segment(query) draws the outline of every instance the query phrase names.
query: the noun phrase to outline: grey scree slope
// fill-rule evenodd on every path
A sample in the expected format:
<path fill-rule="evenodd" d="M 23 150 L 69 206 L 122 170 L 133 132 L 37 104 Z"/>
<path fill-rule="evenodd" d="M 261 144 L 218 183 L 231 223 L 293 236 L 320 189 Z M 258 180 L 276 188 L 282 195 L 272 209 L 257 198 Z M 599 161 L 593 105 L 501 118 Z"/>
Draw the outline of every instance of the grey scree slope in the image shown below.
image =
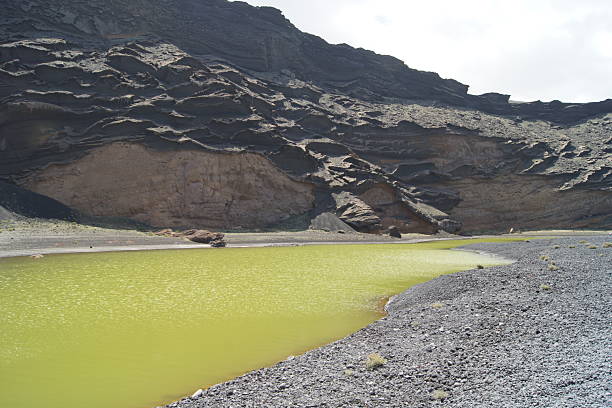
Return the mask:
<path fill-rule="evenodd" d="M 392 299 L 387 317 L 342 340 L 208 389 L 201 397 L 173 403 L 169 407 L 193 408 L 214 407 L 471 407 L 609 407 L 611 386 L 610 332 L 612 248 L 601 248 L 607 237 L 599 236 L 512 243 L 470 245 L 469 249 L 486 251 L 519 260 L 515 264 L 482 270 L 473 270 L 444 276 L 412 288 Z M 365 369 L 364 360 L 371 352 L 378 352 L 389 361 L 382 367 L 371 371 Z M 560 269 L 552 272 L 540 255 L 549 255 Z M 436 390 L 444 390 L 449 397 L 436 400 L 431 395 Z M 579 242 L 582 238 L 599 247 L 595 250 Z M 432 303 L 442 303 L 443 307 L 432 307 Z"/>

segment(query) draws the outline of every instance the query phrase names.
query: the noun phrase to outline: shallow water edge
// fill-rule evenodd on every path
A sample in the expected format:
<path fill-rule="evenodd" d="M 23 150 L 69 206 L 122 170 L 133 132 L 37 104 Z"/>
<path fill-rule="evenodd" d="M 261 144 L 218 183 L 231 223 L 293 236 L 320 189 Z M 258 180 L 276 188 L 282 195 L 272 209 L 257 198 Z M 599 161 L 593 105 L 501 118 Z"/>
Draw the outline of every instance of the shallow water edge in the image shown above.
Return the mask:
<path fill-rule="evenodd" d="M 96 394 L 94 383 L 103 394 L 107 387 L 121 390 L 127 402 L 142 399 L 142 406 L 177 399 L 177 395 L 146 403 L 151 389 L 188 390 L 208 386 L 346 336 L 381 317 L 380 300 L 440 274 L 473 267 L 477 263 L 493 264 L 498 261 L 468 253 L 460 255 L 440 250 L 460 244 L 456 242 L 441 241 L 411 245 L 332 246 L 328 245 L 266 248 L 231 248 L 213 251 L 160 251 L 51 255 L 42 259 L 10 258 L 1 261 L 0 285 L 2 309 L 10 312 L 1 319 L 4 329 L 0 344 L 21 344 L 19 349 L 4 348 L 13 362 L 3 370 L 6 383 L 12 379 L 15 398 L 5 402 L 15 407 L 29 407 L 21 395 L 35 384 L 46 397 L 48 407 L 67 407 L 60 394 L 66 382 L 71 388 L 87 390 L 87 398 Z M 62 371 L 67 381 L 49 382 L 40 365 L 50 366 L 52 372 Z M 121 400 L 101 400 L 99 407 L 122 406 Z M 202 364 L 193 364 L 193 355 L 199 355 L 208 374 L 202 373 Z M 206 349 L 224 350 L 227 354 L 201 354 Z M 236 332 L 230 338 L 217 335 Z M 240 339 L 250 339 L 248 348 Z M 43 343 L 38 333 L 45 333 Z M 233 311 L 228 320 L 227 310 Z"/>

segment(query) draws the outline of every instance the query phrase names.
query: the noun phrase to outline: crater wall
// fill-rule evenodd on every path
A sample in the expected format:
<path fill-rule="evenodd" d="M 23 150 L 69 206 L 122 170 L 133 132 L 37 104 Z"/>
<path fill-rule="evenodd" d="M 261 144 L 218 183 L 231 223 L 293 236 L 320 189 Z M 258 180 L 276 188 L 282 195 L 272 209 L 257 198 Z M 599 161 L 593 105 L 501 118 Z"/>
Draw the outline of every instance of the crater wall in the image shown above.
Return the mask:
<path fill-rule="evenodd" d="M 88 215 L 127 217 L 156 226 L 181 226 L 217 228 L 260 227 L 280 222 L 287 218 L 307 212 L 314 206 L 314 187 L 307 183 L 292 180 L 263 156 L 252 153 L 213 153 L 202 151 L 157 151 L 142 145 L 127 143 L 115 143 L 96 148 L 82 158 L 67 164 L 53 164 L 33 174 L 23 181 L 22 185 L 30 190 L 51 197 Z"/>

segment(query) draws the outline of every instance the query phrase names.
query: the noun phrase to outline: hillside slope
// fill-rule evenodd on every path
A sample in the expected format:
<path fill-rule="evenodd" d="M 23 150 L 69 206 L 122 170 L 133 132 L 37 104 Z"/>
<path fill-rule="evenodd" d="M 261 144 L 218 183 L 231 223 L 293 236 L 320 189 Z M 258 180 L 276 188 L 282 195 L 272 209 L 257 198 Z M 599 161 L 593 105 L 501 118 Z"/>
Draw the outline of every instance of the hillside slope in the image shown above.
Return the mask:
<path fill-rule="evenodd" d="M 468 95 L 467 86 L 434 74 L 410 69 L 399 60 L 343 45 L 329 45 L 320 38 L 298 31 L 278 10 L 222 0 L 58 1 L 6 1 L 0 27 L 0 178 L 46 195 L 89 215 L 129 217 L 158 226 L 182 226 L 228 228 L 260 228 L 294 221 L 306 223 L 322 212 L 333 212 L 353 228 L 374 233 L 394 224 L 406 232 L 505 230 L 509 228 L 612 228 L 612 100 L 587 104 L 540 103 L 512 104 L 504 94 Z"/>

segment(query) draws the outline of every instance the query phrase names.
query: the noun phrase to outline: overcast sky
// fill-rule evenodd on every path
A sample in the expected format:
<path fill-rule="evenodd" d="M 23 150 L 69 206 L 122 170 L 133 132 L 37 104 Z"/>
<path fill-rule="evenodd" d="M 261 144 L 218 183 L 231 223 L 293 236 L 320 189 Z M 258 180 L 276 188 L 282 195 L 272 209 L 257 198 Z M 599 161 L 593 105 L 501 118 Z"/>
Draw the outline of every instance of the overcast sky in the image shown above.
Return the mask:
<path fill-rule="evenodd" d="M 524 101 L 540 100 L 547 101 L 557 99 L 569 102 L 586 102 L 612 98 L 612 0 L 326 0 L 246 0 L 250 4 L 258 6 L 267 5 L 278 8 L 301 30 L 320 36 L 330 43 L 344 43 L 397 57 L 412 68 L 437 72 L 443 77 L 455 79 L 470 86 L 470 93 L 498 92 L 512 95 L 510 99 Z"/>

